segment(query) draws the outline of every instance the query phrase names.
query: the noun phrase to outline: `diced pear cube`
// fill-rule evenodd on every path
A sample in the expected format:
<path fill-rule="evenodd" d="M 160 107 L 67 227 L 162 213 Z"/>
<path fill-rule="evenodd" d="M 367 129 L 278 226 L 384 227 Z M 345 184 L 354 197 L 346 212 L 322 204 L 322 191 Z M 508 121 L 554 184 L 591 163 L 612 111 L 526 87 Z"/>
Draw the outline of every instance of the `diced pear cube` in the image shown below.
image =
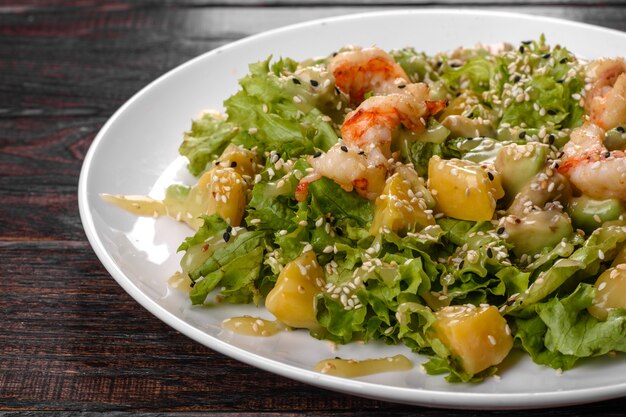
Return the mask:
<path fill-rule="evenodd" d="M 502 197 L 504 193 L 498 173 L 473 162 L 458 159 L 444 160 L 437 156 L 430 158 L 428 171 L 429 179 L 429 187 L 437 202 L 437 208 L 447 216 L 458 219 L 465 220 L 483 221 L 492 219 L 496 206 L 496 200 Z"/>
<path fill-rule="evenodd" d="M 435 222 L 433 215 L 425 212 L 427 204 L 424 198 L 416 196 L 411 187 L 409 182 L 405 180 L 398 172 L 388 179 L 382 193 L 377 199 L 375 203 L 375 217 L 370 229 L 371 235 L 376 235 L 386 229 L 398 233 L 403 233 L 434 224 Z"/>
<path fill-rule="evenodd" d="M 479 307 L 472 305 L 447 306 L 435 312 L 437 320 L 433 325 L 436 336 L 456 356 L 460 358 L 464 370 L 472 375 L 484 370 L 491 366 L 499 364 L 507 356 L 513 345 L 513 339 L 506 321 L 500 314 L 495 306 Z"/>
<path fill-rule="evenodd" d="M 315 310 L 315 296 L 322 291 L 320 285 L 324 278 L 323 270 L 317 261 L 314 251 L 308 251 L 287 264 L 278 276 L 275 286 L 266 297 L 265 306 L 279 321 L 291 327 L 312 329 L 318 326 Z"/>
<path fill-rule="evenodd" d="M 229 168 L 215 167 L 203 174 L 196 185 L 192 190 L 189 197 L 191 204 L 206 204 L 206 215 L 218 214 L 232 226 L 239 226 L 243 217 L 245 209 L 247 184 L 240 174 L 233 168 Z"/>
<path fill-rule="evenodd" d="M 258 168 L 255 154 L 249 150 L 230 143 L 219 158 L 220 166 L 233 167 L 240 175 L 252 177 L 257 173 Z"/>
<path fill-rule="evenodd" d="M 599 276 L 594 285 L 596 289 L 596 294 L 594 298 L 592 306 L 588 307 L 589 313 L 600 320 L 606 320 L 609 310 L 619 308 L 626 309 L 626 264 L 620 264 L 614 268 L 610 268 L 605 271 Z"/>

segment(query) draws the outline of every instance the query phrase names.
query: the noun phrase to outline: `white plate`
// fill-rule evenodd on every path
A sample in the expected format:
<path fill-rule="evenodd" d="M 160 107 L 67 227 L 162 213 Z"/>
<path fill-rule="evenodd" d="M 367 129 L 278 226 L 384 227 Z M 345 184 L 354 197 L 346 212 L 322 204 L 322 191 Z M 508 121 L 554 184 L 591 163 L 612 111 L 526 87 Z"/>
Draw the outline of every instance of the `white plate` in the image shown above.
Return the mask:
<path fill-rule="evenodd" d="M 270 338 L 257 338 L 234 335 L 219 328 L 222 319 L 243 314 L 268 315 L 250 306 L 222 306 L 215 308 L 191 308 L 186 296 L 168 288 L 167 279 L 177 269 L 179 258 L 175 248 L 191 230 L 169 219 L 137 218 L 101 201 L 98 193 L 146 194 L 162 198 L 165 186 L 173 182 L 191 182 L 183 159 L 176 154 L 182 132 L 189 128 L 191 118 L 206 108 L 222 108 L 221 102 L 237 90 L 237 80 L 247 73 L 247 65 L 271 55 L 300 59 L 327 54 L 347 44 L 376 45 L 386 49 L 408 46 L 431 53 L 477 43 L 518 42 L 545 34 L 549 43 L 565 45 L 578 55 L 586 58 L 625 55 L 626 33 L 560 20 L 502 13 L 451 10 L 405 11 L 375 13 L 320 20 L 263 33 L 211 51 L 177 68 L 150 84 L 121 107 L 97 135 L 84 161 L 79 184 L 80 215 L 89 241 L 105 267 L 128 293 L 157 317 L 189 337 L 217 351 L 262 369 L 320 387 L 383 400 L 439 407 L 500 409 L 509 408 L 531 408 L 588 402 L 626 395 L 626 360 L 623 356 L 585 361 L 575 369 L 559 375 L 551 369 L 534 365 L 526 355 L 516 355 L 508 360 L 499 380 L 492 378 L 480 384 L 447 384 L 441 376 L 425 376 L 417 366 L 412 371 L 374 375 L 357 379 L 343 379 L 312 372 L 312 366 L 319 360 L 335 356 L 365 358 L 404 353 L 418 365 L 425 360 L 402 347 L 391 347 L 377 344 L 340 346 L 336 352 L 329 343 L 313 339 L 304 331 L 284 333 Z"/>

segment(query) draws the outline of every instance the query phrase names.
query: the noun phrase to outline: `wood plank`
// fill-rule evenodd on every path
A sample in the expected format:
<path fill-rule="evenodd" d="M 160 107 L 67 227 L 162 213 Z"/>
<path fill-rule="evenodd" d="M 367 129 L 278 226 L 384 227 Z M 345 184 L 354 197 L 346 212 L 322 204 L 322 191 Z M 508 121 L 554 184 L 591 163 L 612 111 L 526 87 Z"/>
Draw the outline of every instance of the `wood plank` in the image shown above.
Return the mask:
<path fill-rule="evenodd" d="M 102 412 L 116 416 L 128 416 L 132 410 L 134 416 L 178 415 L 212 410 L 220 415 L 276 415 L 329 414 L 367 416 L 376 414 L 430 416 L 441 415 L 442 411 L 380 402 L 318 389 L 259 370 L 212 351 L 173 330 L 142 308 L 119 287 L 98 261 L 84 237 L 78 215 L 76 192 L 79 171 L 87 148 L 106 119 L 137 90 L 167 70 L 207 50 L 260 31 L 315 18 L 415 5 L 427 7 L 476 5 L 489 10 L 505 10 L 567 18 L 626 30 L 626 8 L 622 2 L 581 0 L 572 5 L 564 0 L 515 2 L 475 1 L 356 1 L 268 1 L 260 8 L 256 0 L 222 1 L 218 2 L 197 0 L 158 2 L 152 0 L 82 1 L 28 1 L 0 3 L 0 212 L 0 393 L 0 416 L 92 415 Z M 594 415 L 622 416 L 626 398 L 606 402 L 534 412 L 539 416 Z M 444 412 L 453 416 L 526 416 L 527 412 L 487 412 L 463 410 Z"/>

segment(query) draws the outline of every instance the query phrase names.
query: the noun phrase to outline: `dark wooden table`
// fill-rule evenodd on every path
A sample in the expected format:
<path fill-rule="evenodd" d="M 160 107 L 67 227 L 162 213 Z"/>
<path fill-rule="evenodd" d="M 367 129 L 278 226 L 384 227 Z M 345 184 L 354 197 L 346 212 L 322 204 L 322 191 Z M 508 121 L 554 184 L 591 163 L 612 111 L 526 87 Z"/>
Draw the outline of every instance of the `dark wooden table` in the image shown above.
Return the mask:
<path fill-rule="evenodd" d="M 260 414 L 342 414 L 371 415 L 385 412 L 394 415 L 527 415 L 527 412 L 499 412 L 447 411 L 391 404 L 321 390 L 247 366 L 200 345 L 166 326 L 131 299 L 105 271 L 87 242 L 79 219 L 76 191 L 82 160 L 96 133 L 116 109 L 144 85 L 166 71 L 205 51 L 260 31 L 314 18 L 390 8 L 458 6 L 521 12 L 578 20 L 626 31 L 626 7 L 623 2 L 578 0 L 574 5 L 560 0 L 511 2 L 397 1 L 360 2 L 345 0 L 339 4 L 326 0 L 290 1 L 158 1 L 26 0 L 0 2 L 0 413 L 24 412 L 40 415 L 56 412 L 124 412 L 177 414 L 185 412 Z M 537 411 L 542 416 L 590 415 L 625 416 L 626 398 L 581 406 Z"/>

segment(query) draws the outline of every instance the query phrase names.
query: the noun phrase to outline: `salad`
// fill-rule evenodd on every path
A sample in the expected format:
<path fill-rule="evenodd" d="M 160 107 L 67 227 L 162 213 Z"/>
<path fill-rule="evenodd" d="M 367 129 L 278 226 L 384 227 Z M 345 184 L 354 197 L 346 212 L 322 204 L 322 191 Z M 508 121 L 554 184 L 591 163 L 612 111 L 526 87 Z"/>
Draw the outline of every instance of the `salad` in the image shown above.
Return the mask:
<path fill-rule="evenodd" d="M 376 340 L 404 345 L 431 358 L 423 367 L 430 374 L 447 374 L 448 381 L 479 381 L 493 374 L 512 349 L 523 349 L 536 363 L 567 371 L 583 358 L 626 351 L 626 131 L 626 62 L 620 58 L 583 62 L 562 46 L 549 46 L 543 37 L 515 45 L 481 45 L 428 55 L 411 48 L 387 51 L 374 47 L 348 47 L 324 57 L 299 62 L 286 58 L 265 60 L 250 65 L 250 73 L 240 80 L 241 89 L 224 102 L 225 113 L 207 111 L 194 121 L 179 148 L 197 182 L 193 185 L 171 184 L 162 202 L 145 197 L 103 195 L 104 199 L 140 215 L 167 215 L 188 224 L 196 232 L 181 243 L 181 270 L 175 278 L 188 288 L 191 304 L 240 303 L 263 304 L 277 319 L 267 337 L 282 327 L 307 329 L 313 337 L 339 343 Z"/>

